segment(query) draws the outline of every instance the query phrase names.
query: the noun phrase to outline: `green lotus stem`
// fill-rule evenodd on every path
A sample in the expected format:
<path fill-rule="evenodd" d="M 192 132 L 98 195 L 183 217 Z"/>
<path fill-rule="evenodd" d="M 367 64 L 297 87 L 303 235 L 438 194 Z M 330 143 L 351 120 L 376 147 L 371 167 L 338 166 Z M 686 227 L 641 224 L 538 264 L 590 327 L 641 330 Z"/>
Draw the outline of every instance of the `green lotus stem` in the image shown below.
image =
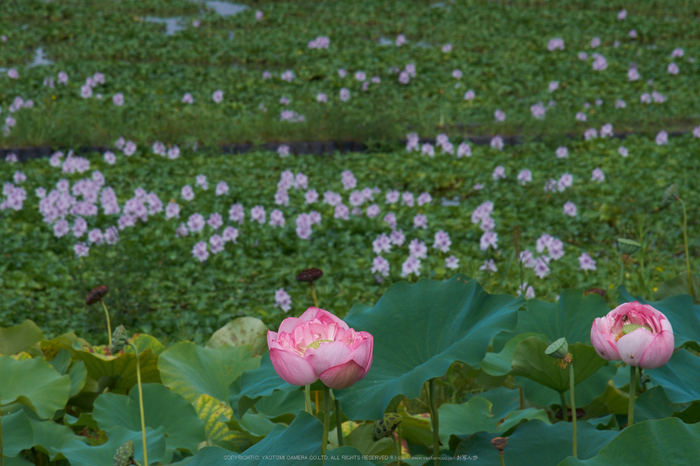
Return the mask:
<path fill-rule="evenodd" d="M 321 453 L 322 457 L 325 457 L 328 439 L 330 419 L 330 411 L 331 405 L 330 400 L 331 396 L 329 387 L 324 385 L 324 426 L 322 444 L 322 449 Z M 325 461 L 325 458 L 322 458 L 322 465 Z"/>
<path fill-rule="evenodd" d="M 401 461 L 402 457 L 401 450 L 401 440 L 402 434 L 401 429 L 401 425 L 400 422 L 397 428 L 396 450 L 397 452 L 397 466 L 401 466 Z"/>
<path fill-rule="evenodd" d="M 139 393 L 140 416 L 141 420 L 142 433 L 142 437 L 144 453 L 144 466 L 148 466 L 147 449 L 146 428 L 145 423 L 144 408 L 142 388 L 142 383 L 141 379 L 140 370 L 139 353 L 137 348 L 134 343 L 128 343 L 133 349 L 135 353 L 136 358 L 137 370 L 137 382 Z"/>
<path fill-rule="evenodd" d="M 310 283 L 312 298 L 312 299 L 314 303 L 314 306 L 318 308 L 318 302 L 317 297 L 315 291 L 314 283 L 312 280 Z"/>
<path fill-rule="evenodd" d="M 112 335 L 110 318 L 109 313 L 103 300 L 104 299 L 100 299 L 100 301 L 102 305 L 105 312 L 107 324 L 109 346 L 111 347 L 112 345 Z"/>
<path fill-rule="evenodd" d="M 560 392 L 560 401 L 562 409 L 563 417 L 563 421 L 568 422 L 568 410 L 563 392 Z"/>
<path fill-rule="evenodd" d="M 628 427 L 632 426 L 634 422 L 634 412 L 635 394 L 637 381 L 636 380 L 636 366 L 630 366 L 630 380 L 629 397 L 628 420 Z"/>
<path fill-rule="evenodd" d="M 439 422 L 438 413 L 436 407 L 435 398 L 434 379 L 429 379 L 428 391 L 430 412 L 433 432 L 433 449 L 434 463 L 436 466 L 440 464 L 439 455 L 440 450 L 439 443 Z"/>
<path fill-rule="evenodd" d="M 306 385 L 304 388 L 305 396 L 305 409 L 309 414 L 313 415 L 311 402 L 310 389 L 310 385 Z"/>
<path fill-rule="evenodd" d="M 337 399 L 335 399 L 336 424 L 338 443 L 339 447 L 344 445 L 343 441 L 342 422 L 342 414 L 340 406 L 340 401 Z"/>
<path fill-rule="evenodd" d="M 1 416 L 2 414 L 0 410 L 0 466 L 4 466 L 5 465 L 4 458 L 5 458 L 4 453 L 4 447 L 2 433 L 2 425 Z M 0 406 L 2 405 L 1 402 L 1 398 L 0 401 Z"/>
<path fill-rule="evenodd" d="M 688 244 L 687 223 L 687 213 L 685 204 L 679 196 L 678 199 L 682 206 L 683 214 L 683 231 L 685 252 L 688 283 L 689 294 L 692 296 L 695 302 L 696 298 L 692 284 L 692 278 L 690 264 L 690 260 Z"/>
<path fill-rule="evenodd" d="M 577 416 L 575 404 L 574 386 L 575 384 L 574 371 L 573 364 L 569 364 L 569 375 L 570 389 L 569 387 L 571 402 L 572 417 L 573 427 L 573 454 L 574 458 L 577 458 Z"/>
<path fill-rule="evenodd" d="M 619 281 L 619 286 L 621 286 L 623 285 L 624 275 L 624 270 L 625 266 L 624 261 L 621 257 L 621 263 Z"/>
<path fill-rule="evenodd" d="M 500 461 L 502 466 L 505 466 L 504 456 L 501 452 L 499 455 Z"/>

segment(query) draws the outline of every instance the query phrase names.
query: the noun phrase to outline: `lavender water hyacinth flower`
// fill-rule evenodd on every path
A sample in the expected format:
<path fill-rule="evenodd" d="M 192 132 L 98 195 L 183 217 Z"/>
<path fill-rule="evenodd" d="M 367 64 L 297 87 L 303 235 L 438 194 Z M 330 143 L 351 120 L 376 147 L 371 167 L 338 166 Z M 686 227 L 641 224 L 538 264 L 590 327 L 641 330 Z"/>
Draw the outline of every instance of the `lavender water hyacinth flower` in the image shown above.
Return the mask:
<path fill-rule="evenodd" d="M 490 144 L 490 146 L 498 150 L 502 150 L 502 149 L 504 145 L 503 139 L 499 136 L 495 136 L 491 139 Z"/>
<path fill-rule="evenodd" d="M 575 217 L 577 214 L 577 209 L 574 203 L 573 203 L 569 201 L 565 203 L 563 209 L 563 213 L 571 217 Z"/>
<path fill-rule="evenodd" d="M 371 273 L 380 275 L 384 277 L 388 277 L 390 270 L 390 265 L 388 261 L 380 255 L 379 255 L 374 258 Z"/>
<path fill-rule="evenodd" d="M 194 245 L 192 252 L 194 257 L 195 257 L 201 262 L 206 261 L 209 257 L 209 252 L 207 248 L 207 242 L 201 241 Z"/>
<path fill-rule="evenodd" d="M 264 224 L 266 220 L 266 215 L 265 210 L 263 206 L 257 205 L 251 209 L 251 220 L 256 221 L 261 224 Z"/>
<path fill-rule="evenodd" d="M 444 253 L 448 252 L 452 243 L 449 237 L 448 233 L 440 229 L 435 235 L 434 239 L 433 248 L 438 249 Z"/>
<path fill-rule="evenodd" d="M 667 132 L 662 130 L 656 136 L 655 141 L 657 145 L 664 145 L 668 144 L 668 136 Z"/>
<path fill-rule="evenodd" d="M 591 181 L 594 181 L 601 182 L 605 180 L 605 177 L 603 171 L 599 168 L 595 168 L 592 173 Z"/>
<path fill-rule="evenodd" d="M 406 260 L 402 265 L 402 271 L 401 276 L 405 277 L 411 274 L 415 274 L 417 276 L 421 275 L 420 274 L 421 261 L 417 258 L 413 256 L 409 256 Z"/>
<path fill-rule="evenodd" d="M 232 242 L 236 243 L 236 241 L 239 235 L 239 233 L 237 229 L 233 227 L 230 226 L 225 228 L 222 235 L 222 239 L 226 242 Z"/>
<path fill-rule="evenodd" d="M 498 242 L 498 234 L 492 231 L 487 231 L 480 237 L 480 249 L 483 251 L 487 250 L 490 247 L 494 249 L 494 250 L 498 249 L 497 240 Z"/>
<path fill-rule="evenodd" d="M 588 271 L 596 271 L 596 262 L 591 256 L 584 252 L 578 258 L 581 270 Z"/>
<path fill-rule="evenodd" d="M 532 181 L 532 175 L 531 171 L 527 169 L 524 169 L 519 172 L 517 179 L 520 185 L 526 185 L 527 183 Z"/>
<path fill-rule="evenodd" d="M 187 225 L 189 230 L 190 231 L 195 233 L 200 232 L 203 230 L 206 223 L 203 216 L 198 213 L 193 213 L 188 219 Z"/>
<path fill-rule="evenodd" d="M 414 217 L 413 222 L 413 224 L 414 228 L 418 229 L 419 228 L 426 229 L 427 227 L 427 219 L 424 215 L 420 214 L 418 214 Z"/>
<path fill-rule="evenodd" d="M 185 185 L 181 190 L 181 197 L 187 201 L 191 201 L 195 196 L 194 192 L 191 186 L 189 185 Z"/>

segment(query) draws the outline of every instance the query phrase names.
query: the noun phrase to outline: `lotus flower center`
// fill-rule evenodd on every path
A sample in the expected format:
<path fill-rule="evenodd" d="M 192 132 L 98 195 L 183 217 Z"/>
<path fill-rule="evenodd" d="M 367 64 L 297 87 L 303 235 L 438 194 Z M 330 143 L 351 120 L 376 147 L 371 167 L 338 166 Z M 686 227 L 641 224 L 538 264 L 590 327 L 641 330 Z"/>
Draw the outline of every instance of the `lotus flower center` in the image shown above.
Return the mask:
<path fill-rule="evenodd" d="M 307 350 L 310 348 L 317 349 L 324 343 L 333 342 L 333 340 L 316 340 L 307 346 Z"/>
<path fill-rule="evenodd" d="M 621 337 L 641 328 L 643 328 L 649 331 L 650 332 L 652 332 L 651 328 L 643 325 L 633 324 L 627 324 L 622 327 L 621 332 L 617 333 L 615 336 L 615 340 L 618 341 Z"/>

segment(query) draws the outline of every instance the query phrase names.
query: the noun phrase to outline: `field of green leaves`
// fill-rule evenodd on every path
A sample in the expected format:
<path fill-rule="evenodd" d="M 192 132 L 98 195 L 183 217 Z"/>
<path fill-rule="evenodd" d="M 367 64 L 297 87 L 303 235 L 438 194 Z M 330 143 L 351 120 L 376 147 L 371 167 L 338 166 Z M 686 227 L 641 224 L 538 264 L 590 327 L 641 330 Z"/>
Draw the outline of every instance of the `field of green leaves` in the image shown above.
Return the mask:
<path fill-rule="evenodd" d="M 0 3 L 0 396 L 0 465 L 75 466 L 277 464 L 495 464 L 520 465 L 695 464 L 700 452 L 700 322 L 699 230 L 700 104 L 697 99 L 700 2 L 504 1 L 229 2 L 184 0 L 8 0 Z M 298 140 L 340 149 L 352 141 L 366 145 L 367 151 L 299 154 Z M 248 152 L 231 154 L 225 145 L 249 143 Z"/>

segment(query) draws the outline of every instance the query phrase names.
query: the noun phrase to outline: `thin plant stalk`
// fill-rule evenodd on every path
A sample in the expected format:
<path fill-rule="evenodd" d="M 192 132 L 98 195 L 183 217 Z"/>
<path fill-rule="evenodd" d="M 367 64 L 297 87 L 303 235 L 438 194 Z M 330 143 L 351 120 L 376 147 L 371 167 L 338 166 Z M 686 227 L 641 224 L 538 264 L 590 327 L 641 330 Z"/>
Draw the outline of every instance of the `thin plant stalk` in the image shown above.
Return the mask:
<path fill-rule="evenodd" d="M 429 379 L 428 391 L 429 403 L 432 427 L 433 435 L 433 453 L 435 466 L 440 465 L 439 454 L 440 450 L 439 443 L 439 423 L 438 412 L 436 408 L 434 379 Z"/>
<path fill-rule="evenodd" d="M 146 429 L 145 423 L 144 408 L 142 386 L 140 371 L 139 353 L 137 347 L 132 343 L 128 343 L 133 349 L 135 353 L 136 358 L 137 370 L 137 382 L 139 393 L 139 398 L 140 412 L 142 432 L 142 437 L 144 453 L 144 466 L 148 466 L 147 448 Z"/>
<path fill-rule="evenodd" d="M 563 392 L 560 392 L 560 399 L 563 415 L 563 420 L 568 423 L 568 410 Z"/>
<path fill-rule="evenodd" d="M 629 397 L 628 420 L 628 427 L 632 426 L 634 422 L 634 407 L 635 401 L 636 383 L 637 385 L 636 376 L 636 366 L 630 366 L 630 376 Z"/>
<path fill-rule="evenodd" d="M 328 439 L 330 419 L 330 413 L 331 405 L 330 400 L 331 396 L 329 387 L 324 385 L 324 426 L 322 442 L 322 449 L 321 453 L 322 457 L 322 462 L 324 462 L 325 458 L 326 451 Z"/>
<path fill-rule="evenodd" d="M 569 375 L 570 389 L 569 387 L 571 402 L 572 417 L 573 427 L 573 454 L 574 458 L 577 458 L 577 416 L 575 404 L 574 386 L 575 384 L 574 371 L 573 364 L 569 364 Z"/>
<path fill-rule="evenodd" d="M 685 204 L 683 200 L 678 197 L 678 199 L 682 206 L 683 216 L 683 231 L 685 252 L 688 283 L 689 294 L 693 297 L 693 300 L 697 300 L 696 299 L 692 282 L 692 278 L 690 264 L 690 260 L 688 244 L 687 223 L 687 213 Z"/>
<path fill-rule="evenodd" d="M 315 414 L 318 414 L 320 402 L 319 404 L 319 391 L 317 390 L 314 391 L 315 395 Z"/>
<path fill-rule="evenodd" d="M 502 466 L 505 466 L 504 455 L 502 452 L 498 452 L 500 453 L 499 455 L 500 461 Z"/>
<path fill-rule="evenodd" d="M 401 426 L 400 422 L 397 428 L 396 432 L 397 434 L 396 442 L 397 462 L 397 466 L 401 466 L 402 454 L 401 450 L 402 436 Z"/>
<path fill-rule="evenodd" d="M 310 385 L 306 385 L 304 388 L 305 396 L 305 409 L 308 413 L 313 415 L 313 411 L 311 403 L 310 391 Z"/>
<path fill-rule="evenodd" d="M 344 444 L 343 440 L 342 423 L 342 412 L 340 406 L 340 402 L 336 397 L 335 402 L 336 424 L 337 434 L 338 446 L 343 446 Z"/>
<path fill-rule="evenodd" d="M 109 347 L 113 346 L 112 345 L 112 334 L 110 316 L 103 299 L 99 299 L 102 305 L 105 312 L 106 320 L 107 323 Z"/>
<path fill-rule="evenodd" d="M 621 262 L 619 280 L 618 279 L 620 288 L 623 284 L 624 276 L 625 263 L 623 258 L 621 256 Z"/>
<path fill-rule="evenodd" d="M 5 465 L 4 458 L 5 458 L 4 453 L 4 447 L 2 433 L 2 425 L 1 416 L 2 414 L 0 410 L 0 466 L 4 466 Z M 0 407 L 1 405 L 1 397 L 0 399 Z"/>
<path fill-rule="evenodd" d="M 314 303 L 314 306 L 318 308 L 318 302 L 317 297 L 315 291 L 314 283 L 312 280 L 310 283 L 312 298 L 312 299 Z"/>

